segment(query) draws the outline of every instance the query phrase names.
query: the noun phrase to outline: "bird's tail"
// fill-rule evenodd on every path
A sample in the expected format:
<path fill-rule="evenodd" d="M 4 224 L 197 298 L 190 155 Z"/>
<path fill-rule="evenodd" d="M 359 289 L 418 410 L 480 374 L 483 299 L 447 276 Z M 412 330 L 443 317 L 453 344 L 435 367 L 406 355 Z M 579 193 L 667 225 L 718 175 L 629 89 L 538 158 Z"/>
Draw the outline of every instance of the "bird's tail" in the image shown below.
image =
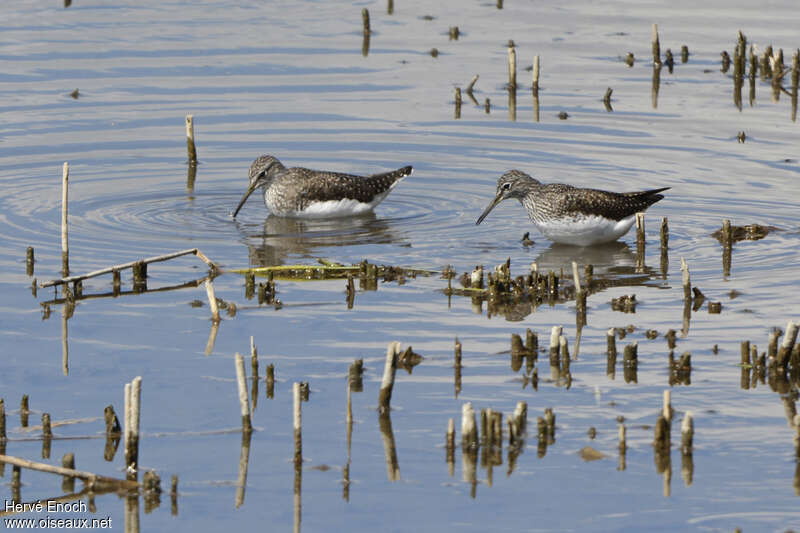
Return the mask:
<path fill-rule="evenodd" d="M 665 187 L 663 188 L 653 189 L 651 190 L 622 193 L 626 196 L 635 197 L 642 197 L 640 198 L 649 197 L 653 197 L 657 196 L 659 200 L 663 198 L 663 195 L 658 194 L 671 188 L 669 187 Z"/>
<path fill-rule="evenodd" d="M 369 177 L 372 178 L 381 178 L 388 179 L 392 182 L 394 182 L 412 174 L 413 169 L 412 166 L 405 166 L 405 167 L 385 173 L 377 174 Z"/>

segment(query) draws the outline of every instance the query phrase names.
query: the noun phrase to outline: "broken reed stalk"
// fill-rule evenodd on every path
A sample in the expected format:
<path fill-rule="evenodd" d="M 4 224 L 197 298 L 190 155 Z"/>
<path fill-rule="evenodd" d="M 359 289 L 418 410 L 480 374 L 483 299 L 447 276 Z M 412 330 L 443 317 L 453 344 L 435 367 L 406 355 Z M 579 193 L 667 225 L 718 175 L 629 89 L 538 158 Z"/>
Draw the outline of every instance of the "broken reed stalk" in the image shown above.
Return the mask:
<path fill-rule="evenodd" d="M 610 87 L 608 87 L 604 95 L 603 100 L 604 106 L 607 112 L 609 112 L 613 111 L 613 107 L 611 105 L 611 96 L 614 90 Z"/>
<path fill-rule="evenodd" d="M 400 343 L 396 341 L 392 341 L 387 347 L 386 357 L 384 370 L 380 392 L 379 391 L 378 406 L 379 412 L 384 413 L 389 412 L 392 392 L 396 373 L 397 363 L 397 356 L 401 353 L 400 348 Z"/>
<path fill-rule="evenodd" d="M 131 419 L 132 423 L 130 436 L 132 444 L 133 456 L 135 460 L 135 464 L 138 464 L 138 456 L 140 429 L 141 397 L 141 388 L 142 378 L 138 376 L 131 381 Z"/>
<path fill-rule="evenodd" d="M 472 79 L 468 85 L 466 89 L 467 94 L 471 94 L 473 91 L 475 83 L 477 82 L 479 78 L 479 74 L 476 74 Z"/>
<path fill-rule="evenodd" d="M 534 92 L 538 92 L 539 87 L 540 67 L 540 56 L 536 55 L 533 62 L 532 77 L 532 87 Z"/>
<path fill-rule="evenodd" d="M 684 455 L 692 453 L 693 446 L 694 426 L 692 413 L 688 410 L 684 416 L 681 426 L 682 444 L 681 448 Z"/>
<path fill-rule="evenodd" d="M 580 282 L 580 278 L 578 270 L 578 265 L 576 261 L 572 261 L 572 265 L 573 277 L 576 295 L 576 301 L 580 301 L 580 296 L 582 292 L 582 288 Z"/>
<path fill-rule="evenodd" d="M 516 89 L 517 85 L 516 80 L 516 53 L 515 48 L 510 41 L 508 49 L 508 58 L 509 76 L 509 80 L 508 84 L 510 89 Z"/>
<path fill-rule="evenodd" d="M 251 334 L 250 338 L 251 354 L 251 368 L 253 382 L 258 380 L 258 355 L 256 346 L 254 342 L 254 338 Z"/>
<path fill-rule="evenodd" d="M 555 430 L 556 426 L 555 425 L 556 417 L 551 407 L 549 407 L 544 409 L 544 420 L 545 420 L 548 437 L 548 443 L 553 443 L 554 441 Z"/>
<path fill-rule="evenodd" d="M 301 434 L 302 420 L 301 403 L 300 382 L 293 382 L 293 414 L 294 436 L 294 463 L 296 467 L 302 464 L 302 438 Z"/>
<path fill-rule="evenodd" d="M 663 217 L 662 219 L 660 233 L 660 238 L 661 248 L 665 250 L 668 246 L 669 234 L 668 221 L 667 217 Z"/>
<path fill-rule="evenodd" d="M 52 432 L 51 418 L 49 413 L 42 413 L 42 433 L 44 438 L 52 438 L 53 435 Z"/>
<path fill-rule="evenodd" d="M 516 101 L 517 91 L 516 87 L 508 87 L 508 99 L 509 121 L 516 121 L 516 116 L 517 108 Z"/>
<path fill-rule="evenodd" d="M 732 227 L 731 223 L 729 219 L 723 219 L 722 234 L 723 244 L 728 247 L 732 246 L 733 242 L 733 238 Z"/>
<path fill-rule="evenodd" d="M 186 126 L 187 148 L 188 154 L 189 164 L 196 167 L 197 161 L 197 155 L 195 143 L 194 139 L 193 118 L 193 114 L 187 114 L 185 121 Z"/>
<path fill-rule="evenodd" d="M 132 266 L 133 282 L 133 287 L 134 291 L 140 292 L 146 289 L 147 269 L 147 265 L 140 261 L 138 261 Z"/>
<path fill-rule="evenodd" d="M 514 412 L 513 417 L 515 429 L 518 435 L 522 434 L 526 431 L 527 427 L 527 419 L 528 409 L 527 402 L 523 401 L 518 401 Z"/>
<path fill-rule="evenodd" d="M 129 466 L 129 460 L 130 450 L 129 446 L 130 438 L 130 429 L 132 424 L 130 416 L 131 410 L 131 384 L 127 382 L 124 386 L 124 399 L 123 406 L 124 412 L 123 419 L 124 423 L 123 430 L 123 442 L 126 466 Z"/>
<path fill-rule="evenodd" d="M 662 416 L 668 421 L 666 422 L 671 422 L 672 417 L 671 396 L 671 392 L 668 388 L 663 391 L 663 399 Z"/>
<path fill-rule="evenodd" d="M 461 115 L 462 97 L 460 88 L 456 86 L 455 91 L 455 100 L 454 119 L 460 119 Z"/>
<path fill-rule="evenodd" d="M 660 53 L 660 46 L 658 32 L 658 25 L 653 23 L 652 28 L 652 32 L 651 39 L 653 59 L 654 66 L 661 66 Z"/>
<path fill-rule="evenodd" d="M 20 487 L 21 469 L 19 465 L 14 465 L 12 471 L 12 478 L 11 482 L 12 494 L 12 501 L 20 501 L 21 499 L 19 496 L 20 491 Z"/>
<path fill-rule="evenodd" d="M 671 49 L 667 48 L 665 52 L 665 60 L 664 62 L 667 66 L 670 74 L 674 73 L 673 72 L 674 64 L 674 58 Z"/>
<path fill-rule="evenodd" d="M 790 320 L 787 325 L 785 333 L 779 349 L 778 348 L 777 363 L 785 369 L 789 361 L 791 353 L 797 338 L 798 330 L 798 324 Z"/>
<path fill-rule="evenodd" d="M 684 295 L 685 300 L 691 300 L 692 295 L 689 269 L 685 260 L 682 256 L 681 259 L 682 281 Z"/>
<path fill-rule="evenodd" d="M 66 453 L 62 456 L 62 467 L 67 469 L 74 470 L 75 468 L 75 460 L 74 453 L 70 452 Z M 68 478 L 72 476 L 70 476 L 64 476 Z"/>
<path fill-rule="evenodd" d="M 178 257 L 191 254 L 195 255 L 209 266 L 213 272 L 219 269 L 217 265 L 213 262 L 198 249 L 194 248 L 129 262 L 97 270 L 83 275 L 66 277 L 56 280 L 51 280 L 46 282 L 40 283 L 39 287 L 43 288 L 62 284 L 66 284 L 84 280 L 108 273 L 115 273 L 115 277 L 120 270 L 134 267 L 138 263 L 147 264 L 169 260 Z"/>
<path fill-rule="evenodd" d="M 28 276 L 32 276 L 34 271 L 34 249 L 32 246 L 28 246 L 26 250 L 26 273 Z M 35 283 L 34 286 L 35 289 Z"/>
<path fill-rule="evenodd" d="M 470 402 L 466 402 L 462 407 L 462 422 L 461 426 L 462 442 L 462 449 L 467 450 L 476 447 L 478 443 L 478 433 L 476 421 L 475 412 Z"/>
<path fill-rule="evenodd" d="M 174 474 L 171 477 L 170 497 L 171 501 L 171 515 L 178 515 L 177 501 L 178 493 L 178 475 Z"/>
<path fill-rule="evenodd" d="M 645 226 L 644 213 L 640 212 L 636 214 L 636 224 L 637 240 L 637 244 L 645 244 L 646 241 L 645 236 Z"/>
<path fill-rule="evenodd" d="M 4 443 L 7 438 L 6 427 L 6 417 L 4 399 L 0 398 L 0 443 Z"/>
<path fill-rule="evenodd" d="M 112 405 L 109 405 L 104 408 L 104 417 L 106 429 L 106 435 L 109 436 L 115 435 L 118 436 L 120 432 L 120 428 L 119 421 Z"/>
<path fill-rule="evenodd" d="M 23 394 L 21 398 L 20 405 L 20 423 L 22 427 L 28 427 L 28 419 L 30 411 L 29 406 L 29 397 L 27 394 Z"/>
<path fill-rule="evenodd" d="M 74 492 L 75 486 L 75 478 L 70 476 L 64 476 L 62 482 L 62 491 L 66 493 L 70 493 Z M 62 468 L 73 470 L 75 469 L 75 464 L 74 453 L 70 452 L 71 453 L 65 453 L 62 457 Z"/>
<path fill-rule="evenodd" d="M 367 8 L 363 8 L 361 13 L 362 17 L 363 33 L 368 36 L 371 32 L 370 25 L 370 19 L 369 12 Z"/>
<path fill-rule="evenodd" d="M 750 341 L 742 341 L 740 345 L 740 359 L 741 365 L 746 366 L 752 365 L 755 366 L 753 362 L 751 362 L 751 358 L 750 354 L 751 352 L 751 348 Z"/>
<path fill-rule="evenodd" d="M 661 63 L 653 65 L 652 73 L 651 90 L 651 104 L 653 109 L 657 109 L 658 101 L 658 96 L 660 87 Z"/>
<path fill-rule="evenodd" d="M 446 446 L 448 458 L 452 455 L 455 445 L 455 431 L 454 418 L 449 418 L 448 425 L 446 435 Z"/>
<path fill-rule="evenodd" d="M 798 91 L 798 87 L 800 84 L 800 49 L 797 49 L 793 54 L 792 60 L 791 79 L 791 118 L 794 123 L 796 121 L 797 111 Z"/>
<path fill-rule="evenodd" d="M 569 368 L 570 360 L 568 342 L 566 336 L 560 334 L 559 339 L 559 349 L 562 367 L 565 372 L 569 372 Z"/>
<path fill-rule="evenodd" d="M 550 342 L 549 347 L 549 355 L 551 360 L 557 359 L 559 356 L 559 339 L 562 333 L 562 326 L 553 326 L 551 330 Z"/>
<path fill-rule="evenodd" d="M 663 415 L 659 415 L 654 428 L 654 445 L 658 448 L 669 450 L 670 434 L 670 427 L 669 423 Z"/>
<path fill-rule="evenodd" d="M 611 327 L 606 333 L 607 343 L 607 354 L 610 356 L 616 357 L 617 353 L 615 339 L 615 328 Z"/>
<path fill-rule="evenodd" d="M 274 395 L 274 389 L 275 375 L 274 364 L 269 364 L 266 369 L 266 375 L 267 393 L 267 397 L 271 399 Z"/>
<path fill-rule="evenodd" d="M 209 278 L 205 280 L 205 286 L 212 316 L 212 321 L 215 323 L 219 323 L 220 319 L 219 309 L 218 304 L 216 298 L 212 280 Z"/>
<path fill-rule="evenodd" d="M 62 276 L 69 276 L 69 257 L 68 234 L 68 192 L 69 170 L 69 163 L 64 161 L 62 173 L 62 206 L 61 229 L 62 264 Z"/>
<path fill-rule="evenodd" d="M 93 473 L 36 462 L 9 455 L 0 455 L 0 462 L 10 464 L 18 467 L 82 479 L 90 484 L 107 484 L 117 486 L 123 489 L 136 489 L 140 485 L 135 481 L 133 481 L 102 476 Z"/>
<path fill-rule="evenodd" d="M 141 384 L 142 380 L 141 376 L 136 376 L 131 383 L 125 385 L 124 389 L 125 393 L 125 457 L 126 465 L 130 473 L 135 473 L 138 462 L 138 454 L 139 436 L 140 418 Z"/>
<path fill-rule="evenodd" d="M 238 395 L 240 406 L 242 426 L 242 431 L 246 433 L 252 432 L 251 416 L 248 398 L 244 360 L 242 356 L 236 351 L 235 358 L 236 375 L 237 379 Z"/>
<path fill-rule="evenodd" d="M 755 52 L 755 46 L 751 43 L 749 55 L 750 59 L 749 84 L 749 102 L 751 107 L 753 106 L 755 99 L 756 82 L 756 78 L 758 66 L 758 58 Z"/>
<path fill-rule="evenodd" d="M 769 336 L 767 356 L 771 359 L 777 359 L 778 355 L 778 344 L 779 330 L 775 330 L 771 331 Z"/>
<path fill-rule="evenodd" d="M 462 360 L 462 346 L 457 337 L 456 337 L 455 341 L 454 352 L 454 380 L 455 396 L 457 397 L 461 390 L 461 382 Z"/>

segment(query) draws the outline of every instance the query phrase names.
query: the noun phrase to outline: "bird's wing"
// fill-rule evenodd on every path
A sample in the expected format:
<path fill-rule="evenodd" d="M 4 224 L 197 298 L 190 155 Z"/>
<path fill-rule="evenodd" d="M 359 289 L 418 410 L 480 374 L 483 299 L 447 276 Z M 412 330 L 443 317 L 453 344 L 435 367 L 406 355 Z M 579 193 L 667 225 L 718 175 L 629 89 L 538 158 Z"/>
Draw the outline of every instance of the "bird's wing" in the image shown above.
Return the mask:
<path fill-rule="evenodd" d="M 574 213 L 582 212 L 606 217 L 615 220 L 621 220 L 645 209 L 664 197 L 657 193 L 665 189 L 660 189 L 630 193 L 618 193 L 593 189 L 581 189 L 565 186 L 564 194 L 559 195 L 560 208 L 565 212 Z"/>
<path fill-rule="evenodd" d="M 366 177 L 348 174 L 326 171 L 317 171 L 301 168 L 288 169 L 286 177 L 292 180 L 298 189 L 298 208 L 303 209 L 313 202 L 348 199 L 366 203 L 372 202 L 375 196 L 389 190 L 396 181 L 410 174 L 412 167 L 405 167 L 398 170 Z"/>

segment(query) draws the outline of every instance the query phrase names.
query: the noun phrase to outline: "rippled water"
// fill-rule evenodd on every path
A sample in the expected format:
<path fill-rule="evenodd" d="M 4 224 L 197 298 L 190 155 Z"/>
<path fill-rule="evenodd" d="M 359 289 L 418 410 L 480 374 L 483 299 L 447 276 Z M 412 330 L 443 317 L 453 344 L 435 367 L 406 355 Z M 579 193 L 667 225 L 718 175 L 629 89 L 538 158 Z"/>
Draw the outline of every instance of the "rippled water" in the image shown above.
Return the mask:
<path fill-rule="evenodd" d="M 94 421 L 55 427 L 53 440 L 49 464 L 74 451 L 78 469 L 123 476 L 124 458 L 103 461 L 103 408 L 110 403 L 121 413 L 123 384 L 143 376 L 141 470 L 156 469 L 166 490 L 172 473 L 179 475 L 178 515 L 171 514 L 168 489 L 157 509 L 139 515 L 142 530 L 277 529 L 296 527 L 290 386 L 296 381 L 310 382 L 311 400 L 303 405 L 302 523 L 303 530 L 702 530 L 781 530 L 800 527 L 792 416 L 797 387 L 780 396 L 766 384 L 742 389 L 738 343 L 749 339 L 765 351 L 770 330 L 795 319 L 800 226 L 797 220 L 798 137 L 787 94 L 773 103 L 769 83 L 758 81 L 754 106 L 734 107 L 731 74 L 719 71 L 719 52 L 732 50 L 740 28 L 761 52 L 767 44 L 784 48 L 787 65 L 798 42 L 787 2 L 731 8 L 724 4 L 621 2 L 595 4 L 460 2 L 397 2 L 389 15 L 384 2 L 104 2 L 75 0 L 69 8 L 29 1 L 0 6 L 0 288 L 0 329 L 4 360 L 0 389 L 9 419 L 7 454 L 42 461 L 41 441 L 19 427 L 19 397 L 30 394 L 33 425 L 45 411 L 56 421 L 100 416 Z M 353 309 L 347 310 L 344 281 L 277 282 L 280 309 L 245 298 L 243 276 L 228 272 L 215 279 L 216 295 L 239 309 L 212 328 L 203 287 L 81 300 L 67 321 L 58 302 L 47 316 L 40 304 L 55 298 L 51 288 L 31 294 L 24 249 L 35 247 L 37 281 L 60 277 L 61 164 L 70 162 L 70 267 L 74 274 L 195 246 L 225 269 L 329 260 L 399 265 L 440 271 L 448 263 L 460 274 L 480 264 L 490 268 L 510 258 L 512 275 L 525 274 L 531 261 L 570 277 L 571 261 L 594 266 L 596 278 L 610 287 L 592 294 L 569 389 L 552 381 L 546 355 L 538 360 L 538 391 L 509 366 L 509 334 L 533 329 L 545 347 L 552 325 L 562 325 L 573 352 L 576 340 L 575 302 L 510 307 L 491 314 L 465 296 L 447 296 L 440 275 L 380 283 L 377 290 L 357 290 Z M 645 266 L 637 269 L 634 234 L 614 245 L 584 250 L 554 246 L 534 231 L 519 205 L 504 202 L 477 228 L 473 222 L 494 195 L 495 179 L 512 167 L 543 179 L 614 190 L 672 187 L 648 212 Z M 308 221 L 274 218 L 253 198 L 234 221 L 229 215 L 246 187 L 247 166 L 260 153 L 275 154 L 284 164 L 367 174 L 413 164 L 415 169 L 372 214 L 350 220 Z M 460 448 L 452 477 L 445 461 L 444 434 L 449 417 L 459 424 L 462 402 L 510 413 L 521 399 L 528 403 L 529 434 L 511 470 L 506 448 L 501 466 L 479 467 L 476 487 L 462 480 Z M 673 386 L 672 474 L 657 472 L 651 443 L 664 389 L 670 388 L 665 331 L 682 328 L 681 256 L 708 301 L 723 303 L 720 315 L 698 309 L 674 353 L 692 352 L 691 385 Z M 246 483 L 240 483 L 240 436 L 233 353 L 248 353 L 251 334 L 259 348 L 260 371 L 274 363 L 277 381 L 272 399 L 259 382 Z M 426 358 L 410 375 L 400 369 L 392 401 L 391 425 L 400 475 L 392 482 L 376 408 L 386 344 L 397 339 Z M 724 220 L 779 227 L 762 240 L 735 243 L 730 276 L 722 276 L 722 246 L 711 235 Z M 206 265 L 190 256 L 150 266 L 148 288 L 180 285 L 206 276 Z M 673 74 L 662 68 L 657 106 L 653 106 L 650 30 L 658 22 L 663 53 L 669 47 L 677 57 Z M 345 423 L 347 366 L 358 357 L 366 361 L 364 392 L 353 394 L 354 429 L 349 453 Z M 53 476 L 24 470 L 22 502 L 61 495 Z M 688 410 L 697 427 L 691 479 L 678 449 L 679 423 Z M 539 457 L 535 421 L 550 406 L 558 416 L 555 442 Z M 187 175 L 184 116 L 193 113 L 200 165 L 192 183 Z M 96 497 L 96 516 L 123 528 L 125 499 L 107 495 Z M 519 89 L 512 121 L 507 90 L 507 39 L 517 44 Z M 605 332 L 635 325 L 622 341 L 614 379 L 607 376 Z M 623 379 L 622 346 L 639 341 L 637 382 Z M 535 122 L 528 67 L 541 55 L 540 121 Z M 476 106 L 465 96 L 460 120 L 454 119 L 454 86 L 464 88 L 477 73 Z M 670 219 L 669 259 L 663 276 L 657 239 L 661 216 Z M 456 398 L 452 365 L 455 336 L 463 343 L 462 389 Z M 629 432 L 625 468 L 619 469 L 616 417 L 623 416 Z M 636 294 L 636 314 L 611 310 L 611 298 Z M 108 276 L 84 281 L 84 294 L 111 293 Z M 364 56 L 360 10 L 369 7 L 373 31 Z M 585 463 L 578 452 L 589 445 L 609 457 Z M 13 497 L 9 465 L 4 474 L 3 499 Z M 607 87 L 614 88 L 611 114 L 600 101 Z M 462 37 L 449 42 L 448 27 L 458 25 Z M 688 64 L 679 62 L 682 43 L 691 50 Z M 637 58 L 631 69 L 621 60 L 629 51 Z M 534 246 L 519 242 L 529 230 Z M 348 464 L 350 485 L 341 484 Z"/>

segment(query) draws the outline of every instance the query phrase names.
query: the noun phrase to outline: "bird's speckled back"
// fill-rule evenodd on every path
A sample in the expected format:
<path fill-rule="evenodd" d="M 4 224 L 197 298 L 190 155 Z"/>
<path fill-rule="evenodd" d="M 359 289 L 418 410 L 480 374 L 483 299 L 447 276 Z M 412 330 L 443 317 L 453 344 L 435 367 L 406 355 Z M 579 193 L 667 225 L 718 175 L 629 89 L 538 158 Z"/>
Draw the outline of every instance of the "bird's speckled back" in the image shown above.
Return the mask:
<path fill-rule="evenodd" d="M 412 172 L 411 166 L 388 172 L 365 177 L 335 172 L 313 170 L 300 167 L 285 168 L 275 174 L 265 194 L 265 202 L 272 213 L 277 214 L 296 213 L 304 211 L 313 203 L 330 201 L 351 200 L 370 205 L 379 196 L 384 195 L 400 180 Z"/>
<path fill-rule="evenodd" d="M 502 192 L 507 183 L 511 186 L 506 192 L 506 196 L 517 198 L 525 208 L 533 222 L 542 223 L 557 218 L 579 215 L 596 215 L 619 221 L 647 208 L 654 203 L 662 199 L 664 195 L 658 194 L 665 188 L 638 192 L 618 193 L 596 189 L 580 188 L 565 184 L 542 184 L 522 171 L 512 170 L 504 174 L 498 181 L 498 193 Z"/>

